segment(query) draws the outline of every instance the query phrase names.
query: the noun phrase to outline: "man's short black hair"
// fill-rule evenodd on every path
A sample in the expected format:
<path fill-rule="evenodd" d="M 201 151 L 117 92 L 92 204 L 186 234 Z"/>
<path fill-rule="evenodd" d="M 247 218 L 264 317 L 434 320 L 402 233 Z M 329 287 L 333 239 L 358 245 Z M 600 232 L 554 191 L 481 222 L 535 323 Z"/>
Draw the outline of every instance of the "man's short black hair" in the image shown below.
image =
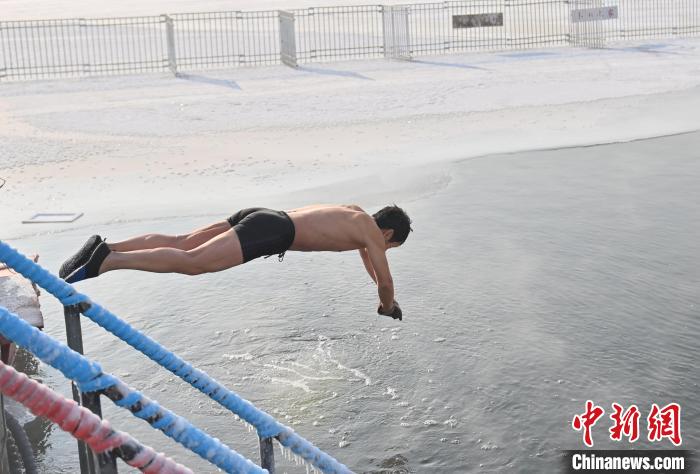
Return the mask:
<path fill-rule="evenodd" d="M 387 206 L 372 215 L 380 229 L 391 229 L 394 231 L 390 241 L 403 244 L 412 230 L 411 225 L 411 220 L 404 210 L 395 205 Z"/>

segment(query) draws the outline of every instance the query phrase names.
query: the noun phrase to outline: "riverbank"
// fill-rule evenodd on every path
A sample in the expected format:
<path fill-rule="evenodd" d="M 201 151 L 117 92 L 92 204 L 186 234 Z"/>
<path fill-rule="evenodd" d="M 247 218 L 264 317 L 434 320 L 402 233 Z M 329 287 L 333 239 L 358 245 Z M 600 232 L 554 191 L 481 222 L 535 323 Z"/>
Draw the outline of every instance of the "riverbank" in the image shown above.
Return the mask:
<path fill-rule="evenodd" d="M 700 89 L 700 42 L 687 40 L 600 50 L 567 49 L 431 57 L 412 62 L 360 61 L 300 68 L 273 67 L 207 72 L 178 79 L 168 75 L 154 75 L 3 84 L 0 90 L 0 141 L 4 153 L 0 176 L 8 180 L 3 189 L 3 239 L 111 222 L 184 215 L 224 216 L 245 205 L 274 203 L 285 208 L 304 202 L 275 202 L 275 196 L 307 189 L 356 189 L 356 183 L 369 183 L 355 200 L 364 201 L 368 189 L 401 187 L 396 172 L 411 186 L 411 168 L 489 154 L 609 143 L 669 135 L 700 129 Z M 84 212 L 84 217 L 70 225 L 27 225 L 20 222 L 37 212 Z"/>

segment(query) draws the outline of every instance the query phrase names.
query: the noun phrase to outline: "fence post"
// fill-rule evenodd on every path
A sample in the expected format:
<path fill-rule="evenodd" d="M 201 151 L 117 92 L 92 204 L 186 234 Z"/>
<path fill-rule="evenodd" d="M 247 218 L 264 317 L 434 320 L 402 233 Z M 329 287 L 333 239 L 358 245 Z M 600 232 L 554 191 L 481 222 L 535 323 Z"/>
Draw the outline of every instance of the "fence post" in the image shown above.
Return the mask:
<path fill-rule="evenodd" d="M 102 453 L 98 454 L 94 453 L 94 459 L 93 463 L 96 464 L 95 473 L 98 474 L 117 474 L 116 459 L 111 453 Z M 100 399 L 100 393 L 96 392 L 82 393 L 82 401 L 84 406 L 89 409 L 102 419 L 102 415 Z"/>
<path fill-rule="evenodd" d="M 393 52 L 393 24 L 391 23 L 390 12 L 391 6 L 384 5 L 382 8 L 383 41 L 384 57 L 387 59 L 391 59 Z"/>
<path fill-rule="evenodd" d="M 410 26 L 408 17 L 410 12 L 409 7 L 403 6 L 383 6 L 383 24 L 384 54 L 385 58 L 392 59 L 397 59 L 410 60 L 412 56 L 410 45 Z"/>
<path fill-rule="evenodd" d="M 5 420 L 4 399 L 2 394 L 0 394 L 0 472 L 10 472 L 8 455 L 7 448 L 7 437 L 8 437 L 6 425 Z"/>
<path fill-rule="evenodd" d="M 260 453 L 261 463 L 261 467 L 268 470 L 269 474 L 275 474 L 274 447 L 273 443 L 273 439 L 268 437 L 269 438 L 259 438 Z"/>
<path fill-rule="evenodd" d="M 103 454 L 101 455 L 95 455 L 83 441 L 78 441 L 78 448 L 81 474 L 110 474 L 117 473 L 116 462 L 112 456 Z M 64 314 L 67 338 L 67 345 L 73 350 L 81 354 L 84 354 L 81 323 L 80 319 L 81 315 L 79 305 L 71 305 L 69 306 L 64 306 Z M 75 383 L 71 381 L 72 394 L 75 401 L 102 418 L 99 394 L 95 393 L 85 393 L 81 394 Z"/>
<path fill-rule="evenodd" d="M 7 76 L 7 70 L 9 66 L 9 56 L 6 50 L 6 46 L 5 45 L 6 41 L 3 34 L 3 24 L 4 23 L 0 22 L 0 43 L 2 43 L 2 62 L 0 62 L 0 81 Z"/>
<path fill-rule="evenodd" d="M 282 63 L 294 68 L 298 67 L 296 51 L 295 30 L 295 18 L 294 13 L 283 11 L 279 11 L 279 26 L 280 48 L 280 58 Z"/>
<path fill-rule="evenodd" d="M 67 345 L 72 349 L 82 354 L 83 350 L 82 332 L 80 321 L 80 312 L 78 306 L 75 305 L 71 306 L 64 306 L 64 314 L 67 338 Z M 80 470 L 81 474 L 92 474 L 94 471 L 94 466 L 91 465 L 86 444 L 82 441 L 78 440 L 78 449 L 80 465 Z M 81 401 L 80 393 L 76 384 L 71 381 L 71 386 L 73 398 L 80 405 Z"/>
<path fill-rule="evenodd" d="M 173 21 L 171 17 L 167 15 L 162 15 L 165 21 L 166 29 L 166 34 L 168 54 L 168 66 L 171 72 L 175 75 L 177 75 L 177 63 L 175 41 L 174 29 L 174 25 Z"/>

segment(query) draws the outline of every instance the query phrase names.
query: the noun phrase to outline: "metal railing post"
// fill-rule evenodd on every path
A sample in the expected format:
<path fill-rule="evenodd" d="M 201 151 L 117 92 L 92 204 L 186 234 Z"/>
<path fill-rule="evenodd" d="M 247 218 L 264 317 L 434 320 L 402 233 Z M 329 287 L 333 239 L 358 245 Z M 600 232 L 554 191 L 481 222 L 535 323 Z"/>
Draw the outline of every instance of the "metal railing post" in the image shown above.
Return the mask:
<path fill-rule="evenodd" d="M 280 50 L 280 61 L 284 64 L 293 68 L 298 68 L 296 47 L 295 16 L 293 12 L 283 11 L 279 11 L 279 28 Z"/>
<path fill-rule="evenodd" d="M 11 65 L 10 57 L 6 45 L 9 41 L 9 29 L 5 35 L 3 32 L 4 27 L 2 22 L 0 22 L 0 43 L 2 46 L 2 62 L 0 62 L 0 80 L 8 76 L 8 70 L 10 69 Z"/>
<path fill-rule="evenodd" d="M 162 15 L 165 20 L 166 30 L 166 34 L 168 54 L 168 66 L 171 72 L 175 75 L 178 73 L 177 68 L 176 47 L 175 42 L 174 25 L 173 21 L 171 17 L 167 15 Z"/>
<path fill-rule="evenodd" d="M 109 454 L 95 455 L 83 441 L 78 441 L 78 448 L 81 474 L 117 474 L 116 460 Z M 64 306 L 64 313 L 68 347 L 81 354 L 84 354 L 81 323 L 80 319 L 81 315 L 79 305 L 72 305 L 70 306 Z M 81 393 L 75 383 L 71 382 L 73 398 L 76 402 L 93 412 L 101 418 L 101 405 L 98 393 Z"/>
<path fill-rule="evenodd" d="M 77 305 L 71 306 L 64 306 L 64 312 L 67 340 L 67 345 L 72 349 L 83 355 L 83 348 L 82 333 L 80 321 L 80 312 Z M 80 470 L 81 474 L 92 474 L 94 471 L 94 466 L 90 461 L 86 444 L 82 441 L 78 439 L 78 449 L 80 465 Z M 76 403 L 81 404 L 81 400 L 80 393 L 76 384 L 71 381 L 71 386 L 73 398 Z"/>
<path fill-rule="evenodd" d="M 274 447 L 273 443 L 273 439 L 268 437 L 269 438 L 259 438 L 260 453 L 261 463 L 261 467 L 268 470 L 269 474 L 275 474 Z"/>
<path fill-rule="evenodd" d="M 117 474 L 116 460 L 114 456 L 108 452 L 99 454 L 93 453 L 93 462 L 96 466 L 95 471 L 96 474 Z M 102 419 L 102 415 L 100 397 L 100 393 L 96 392 L 82 393 L 82 405 L 83 405 Z"/>
<path fill-rule="evenodd" d="M 10 472 L 9 467 L 9 462 L 7 450 L 7 430 L 5 420 L 4 399 L 2 394 L 0 394 L 0 472 Z"/>
<path fill-rule="evenodd" d="M 382 14 L 383 36 L 383 43 L 384 57 L 387 59 L 391 59 L 394 53 L 393 28 L 393 23 L 391 17 L 391 12 L 392 6 L 388 6 L 384 5 L 386 6 L 382 6 Z"/>

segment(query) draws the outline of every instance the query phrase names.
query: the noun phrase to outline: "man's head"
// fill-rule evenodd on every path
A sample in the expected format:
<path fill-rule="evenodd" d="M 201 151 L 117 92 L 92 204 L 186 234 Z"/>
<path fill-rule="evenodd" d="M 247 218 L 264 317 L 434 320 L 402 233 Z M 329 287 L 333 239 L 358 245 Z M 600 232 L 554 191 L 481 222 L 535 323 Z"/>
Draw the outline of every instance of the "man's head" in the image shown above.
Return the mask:
<path fill-rule="evenodd" d="M 395 205 L 391 206 L 387 206 L 374 214 L 373 216 L 378 226 L 382 231 L 388 248 L 393 247 L 397 247 L 404 242 L 412 230 L 411 225 L 411 220 L 403 209 Z"/>

